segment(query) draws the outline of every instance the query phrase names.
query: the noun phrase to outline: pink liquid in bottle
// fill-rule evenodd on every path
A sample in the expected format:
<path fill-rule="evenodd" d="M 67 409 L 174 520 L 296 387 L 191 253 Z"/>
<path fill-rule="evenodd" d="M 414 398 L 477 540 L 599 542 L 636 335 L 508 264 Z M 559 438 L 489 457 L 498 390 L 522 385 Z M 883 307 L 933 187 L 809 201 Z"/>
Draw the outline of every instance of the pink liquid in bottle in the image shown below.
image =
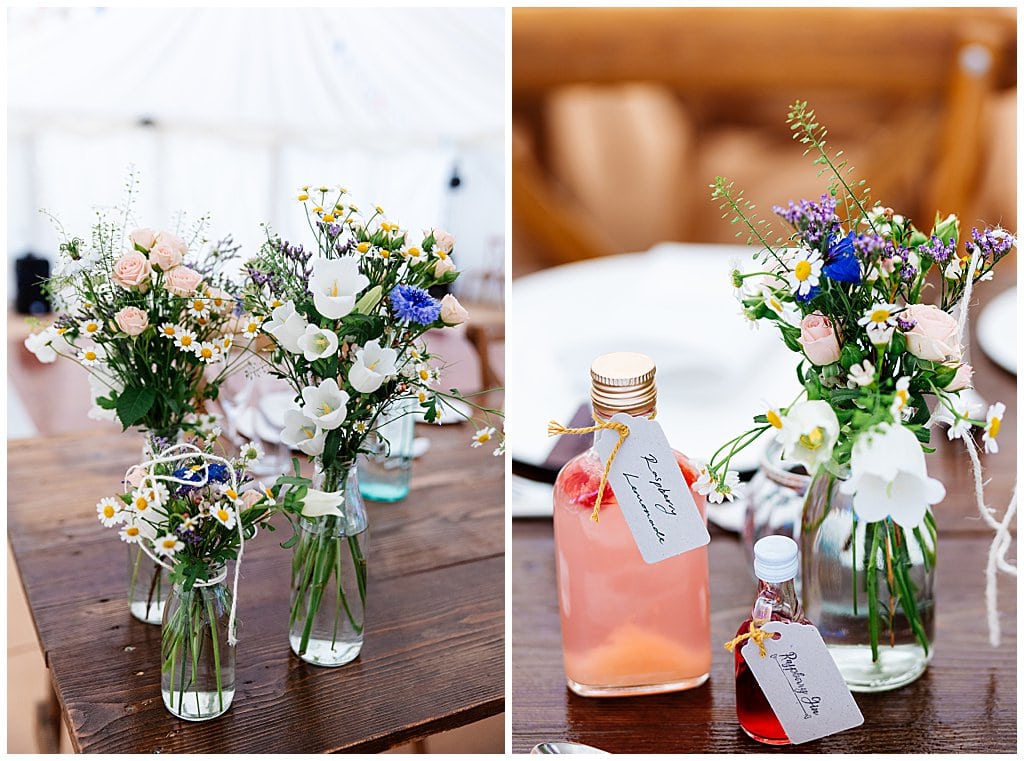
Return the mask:
<path fill-rule="evenodd" d="M 593 449 L 569 461 L 557 477 L 554 493 L 554 525 L 564 664 L 568 685 L 577 695 L 603 697 L 660 693 L 697 687 L 709 677 L 711 658 L 707 547 L 702 547 L 653 564 L 644 562 L 609 485 L 603 493 L 599 523 L 591 520 L 604 464 Z M 698 470 L 679 452 L 675 453 L 680 468 L 691 490 Z M 706 519 L 705 497 L 692 493 L 701 515 Z"/>

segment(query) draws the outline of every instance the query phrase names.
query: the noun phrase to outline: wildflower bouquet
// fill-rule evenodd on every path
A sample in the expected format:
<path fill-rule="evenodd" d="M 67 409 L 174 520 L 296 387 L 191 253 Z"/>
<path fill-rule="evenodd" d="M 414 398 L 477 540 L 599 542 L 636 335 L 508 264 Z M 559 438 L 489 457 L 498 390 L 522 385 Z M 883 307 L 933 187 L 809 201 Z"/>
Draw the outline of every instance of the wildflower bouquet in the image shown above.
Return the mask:
<path fill-rule="evenodd" d="M 298 198 L 304 205 L 315 244 L 310 250 L 270 235 L 257 256 L 247 263 L 249 281 L 244 292 L 244 305 L 251 314 L 265 316 L 261 329 L 275 341 L 271 372 L 287 381 L 295 391 L 295 408 L 286 412 L 282 441 L 316 460 L 312 484 L 296 476 L 285 480 L 290 487 L 305 489 L 293 563 L 291 624 L 293 649 L 301 657 L 325 665 L 338 665 L 356 656 L 362 640 L 362 611 L 366 593 L 365 516 L 354 488 L 354 464 L 358 453 L 372 451 L 367 441 L 382 411 L 401 397 L 415 397 L 427 421 L 437 421 L 445 406 L 458 412 L 455 402 L 469 403 L 462 394 L 438 390 L 441 359 L 428 352 L 422 338 L 427 330 L 460 325 L 469 315 L 452 294 L 436 300 L 426 289 L 451 283 L 460 275 L 452 260 L 453 236 L 443 231 L 428 231 L 417 243 L 377 207 L 365 222 L 342 188 L 303 189 Z M 478 426 L 475 443 L 493 436 L 494 428 Z M 498 413 L 472 405 L 487 414 Z"/>
<path fill-rule="evenodd" d="M 67 235 L 59 221 L 54 218 L 61 240 L 55 271 L 46 287 L 63 308 L 53 324 L 27 338 L 25 344 L 43 362 L 54 362 L 59 355 L 77 363 L 88 370 L 95 403 L 89 417 L 119 420 L 123 428 L 138 427 L 151 434 L 173 439 L 182 431 L 199 431 L 198 416 L 207 400 L 216 399 L 221 382 L 240 365 L 239 357 L 229 358 L 235 335 L 245 329 L 234 316 L 236 304 L 222 266 L 238 252 L 228 239 L 207 248 L 201 256 L 198 252 L 207 220 L 203 218 L 192 228 L 187 241 L 174 233 L 143 228 L 129 230 L 134 180 L 129 179 L 124 207 L 113 214 L 100 214 L 89 241 Z M 253 325 L 250 332 L 255 335 L 259 326 Z"/>
<path fill-rule="evenodd" d="M 276 501 L 272 490 L 252 482 L 245 470 L 255 465 L 262 453 L 258 444 L 247 444 L 236 458 L 230 460 L 214 455 L 211 442 L 202 449 L 192 444 L 175 444 L 151 454 L 151 458 L 129 470 L 125 479 L 127 492 L 100 500 L 97 506 L 98 519 L 107 527 L 118 527 L 121 540 L 139 547 L 156 562 L 170 570 L 174 591 L 165 608 L 162 635 L 162 692 L 167 709 L 179 716 L 195 720 L 214 717 L 227 709 L 234 694 L 235 598 L 244 542 L 254 536 L 258 526 L 267 526 Z M 236 560 L 233 592 L 225 585 L 227 560 Z"/>
<path fill-rule="evenodd" d="M 774 236 L 769 221 L 755 217 L 754 208 L 725 178 L 717 177 L 711 191 L 733 223 L 743 222 L 760 248 L 753 271 L 733 270 L 733 283 L 747 319 L 775 326 L 788 348 L 803 355 L 798 370 L 801 394 L 788 405 L 770 408 L 754 419 L 755 426 L 724 444 L 703 469 L 698 487 L 712 502 L 733 499 L 739 476 L 728 469 L 732 456 L 766 432 L 778 432 L 784 460 L 803 465 L 815 479 L 807 504 L 822 497 L 821 513 L 804 515 L 804 593 L 821 580 L 805 578 L 819 546 L 809 546 L 839 496 L 852 498 L 852 535 L 846 551 L 853 616 L 864 613 L 860 595 L 866 592 L 872 661 L 879 660 L 879 640 L 887 626 L 890 645 L 896 641 L 897 618 L 903 618 L 919 644 L 928 654 L 930 611 L 919 610 L 916 601 L 926 583 L 910 572 L 921 561 L 929 572 L 934 563 L 935 523 L 929 508 L 944 498 L 944 485 L 927 475 L 925 458 L 932 419 L 949 424 L 948 437 L 969 441 L 972 428 L 980 429 L 986 451 L 995 453 L 1004 404 L 993 404 L 981 418 L 960 394 L 971 385 L 972 368 L 964 362 L 962 341 L 968 301 L 975 282 L 991 279 L 993 267 L 1014 247 L 1014 237 L 997 226 L 963 236 L 956 215 L 938 216 L 927 234 L 890 208 L 869 204 L 870 189 L 851 179 L 851 168 L 826 146 L 825 131 L 805 102 L 796 102 L 787 116 L 793 134 L 831 181 L 826 194 L 816 201 L 803 201 L 772 209 L 792 229 L 788 237 Z"/>

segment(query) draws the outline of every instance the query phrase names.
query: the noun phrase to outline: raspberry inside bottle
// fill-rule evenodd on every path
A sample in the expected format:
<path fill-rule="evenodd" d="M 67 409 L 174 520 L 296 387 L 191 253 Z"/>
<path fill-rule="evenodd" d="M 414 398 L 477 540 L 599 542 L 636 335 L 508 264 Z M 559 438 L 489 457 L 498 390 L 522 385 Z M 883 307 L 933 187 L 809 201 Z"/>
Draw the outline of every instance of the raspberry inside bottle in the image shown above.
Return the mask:
<path fill-rule="evenodd" d="M 563 658 L 567 684 L 574 693 L 591 698 L 661 693 L 692 688 L 704 683 L 709 676 L 711 656 L 707 550 L 705 546 L 649 565 L 643 559 L 610 486 L 605 486 L 597 523 L 591 518 L 606 463 L 593 448 L 566 463 L 558 476 L 554 491 L 554 524 L 557 576 L 562 630 Z M 598 357 L 591 369 L 594 416 L 605 421 L 618 412 L 650 418 L 656 408 L 655 368 L 652 359 L 641 354 L 617 353 Z M 673 453 L 702 517 L 706 518 L 706 500 L 692 489 L 698 470 L 682 453 Z"/>

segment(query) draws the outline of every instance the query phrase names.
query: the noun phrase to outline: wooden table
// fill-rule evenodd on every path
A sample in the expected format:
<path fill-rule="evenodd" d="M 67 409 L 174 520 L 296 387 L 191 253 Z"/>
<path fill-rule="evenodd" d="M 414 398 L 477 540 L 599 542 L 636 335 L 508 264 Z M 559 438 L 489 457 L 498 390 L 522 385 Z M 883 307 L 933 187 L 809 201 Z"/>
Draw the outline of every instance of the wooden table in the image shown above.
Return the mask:
<path fill-rule="evenodd" d="M 95 520 L 94 502 L 115 490 L 127 466 L 139 456 L 139 442 L 131 434 L 79 434 L 10 442 L 8 456 L 8 533 L 40 642 L 75 750 L 93 752 L 299 753 L 343 750 L 373 752 L 486 718 L 504 710 L 504 666 L 503 460 L 468 446 L 471 430 L 460 425 L 417 430 L 430 435 L 432 449 L 415 464 L 411 496 L 397 504 L 367 503 L 370 520 L 369 586 L 366 642 L 358 660 L 331 670 L 306 664 L 290 653 L 287 637 L 289 551 L 279 548 L 289 531 L 265 532 L 246 547 L 238 608 L 237 693 L 226 715 L 199 725 L 176 719 L 164 707 L 160 695 L 159 628 L 131 618 L 126 601 L 127 556 L 114 530 L 104 528 Z"/>
<path fill-rule="evenodd" d="M 513 520 L 511 552 L 512 596 L 512 752 L 527 752 L 539 741 L 565 739 L 620 753 L 764 753 L 770 749 L 746 737 L 736 721 L 732 656 L 721 647 L 749 613 L 756 587 L 739 537 L 713 528 L 710 552 L 713 661 L 711 679 L 701 687 L 686 692 L 641 698 L 587 699 L 571 694 L 564 683 L 551 520 Z M 936 508 L 940 539 L 938 548 L 935 655 L 925 675 L 907 687 L 887 693 L 855 695 L 866 721 L 862 727 L 800 746 L 787 746 L 786 752 L 836 753 L 845 752 L 1016 752 L 1017 716 L 1016 579 L 1000 573 L 998 595 L 1003 641 L 998 650 L 989 646 L 984 597 L 986 557 L 993 536 L 976 515 L 969 461 L 959 442 L 950 447 L 941 433 L 932 436 L 937 452 L 929 457 L 929 472 L 947 486 L 947 497 Z M 982 457 L 988 484 L 985 498 L 1002 516 L 1016 481 L 1016 378 L 995 366 L 975 347 L 976 387 L 986 400 L 1007 403 L 1006 429 L 999 435 L 1000 454 Z"/>

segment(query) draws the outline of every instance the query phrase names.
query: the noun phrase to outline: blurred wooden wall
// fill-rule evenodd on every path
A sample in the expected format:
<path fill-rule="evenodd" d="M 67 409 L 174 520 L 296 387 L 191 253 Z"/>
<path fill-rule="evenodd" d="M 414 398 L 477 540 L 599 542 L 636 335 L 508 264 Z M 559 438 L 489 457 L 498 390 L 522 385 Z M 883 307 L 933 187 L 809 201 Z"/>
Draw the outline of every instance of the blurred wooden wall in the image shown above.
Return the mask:
<path fill-rule="evenodd" d="M 718 173 L 731 177 L 761 209 L 824 193 L 826 183 L 788 134 L 786 107 L 796 99 L 808 100 L 829 130 L 829 140 L 870 184 L 876 197 L 928 227 L 936 210 L 957 211 L 968 224 L 978 217 L 1015 227 L 1016 22 L 1014 9 L 739 9 L 717 8 L 635 9 L 519 9 L 513 10 L 513 272 L 615 252 L 642 250 L 661 240 L 732 241 L 735 233 L 708 199 L 708 185 Z"/>

